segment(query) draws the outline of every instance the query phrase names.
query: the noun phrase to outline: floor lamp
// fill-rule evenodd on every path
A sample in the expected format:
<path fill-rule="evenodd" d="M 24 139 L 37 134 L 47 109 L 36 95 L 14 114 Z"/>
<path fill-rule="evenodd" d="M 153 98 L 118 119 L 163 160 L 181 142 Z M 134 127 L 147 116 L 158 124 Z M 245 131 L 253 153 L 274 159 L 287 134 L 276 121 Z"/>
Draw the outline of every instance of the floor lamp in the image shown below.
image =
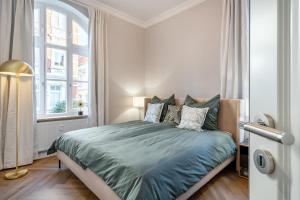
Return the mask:
<path fill-rule="evenodd" d="M 34 72 L 31 66 L 28 64 L 22 61 L 18 60 L 11 60 L 4 63 L 0 66 L 0 74 L 6 75 L 8 76 L 12 76 L 16 77 L 16 167 L 14 171 L 6 173 L 5 176 L 6 179 L 16 179 L 24 176 L 28 173 L 28 169 L 25 169 L 19 170 L 18 166 L 19 158 L 19 82 L 19 78 L 25 76 L 34 76 Z"/>

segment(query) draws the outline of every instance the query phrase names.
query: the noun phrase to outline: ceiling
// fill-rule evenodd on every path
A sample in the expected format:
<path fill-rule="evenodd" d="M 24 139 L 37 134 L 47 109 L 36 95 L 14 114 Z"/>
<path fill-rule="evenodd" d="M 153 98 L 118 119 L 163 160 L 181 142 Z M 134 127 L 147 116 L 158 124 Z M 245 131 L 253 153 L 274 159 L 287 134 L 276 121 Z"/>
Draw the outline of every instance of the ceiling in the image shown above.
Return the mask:
<path fill-rule="evenodd" d="M 97 0 L 100 1 L 100 2 L 120 11 L 121 11 L 142 21 L 148 21 L 157 16 L 181 4 L 185 3 L 190 0 Z"/>

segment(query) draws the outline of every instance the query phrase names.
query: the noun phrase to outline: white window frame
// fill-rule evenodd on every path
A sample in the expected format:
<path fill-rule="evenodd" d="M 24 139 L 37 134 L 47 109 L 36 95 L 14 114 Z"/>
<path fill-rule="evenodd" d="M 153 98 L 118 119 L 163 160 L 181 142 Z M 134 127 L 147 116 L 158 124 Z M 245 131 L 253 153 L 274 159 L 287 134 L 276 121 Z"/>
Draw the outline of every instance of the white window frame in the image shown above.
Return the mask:
<path fill-rule="evenodd" d="M 77 110 L 73 109 L 72 102 L 72 87 L 74 82 L 79 83 L 87 83 L 89 88 L 88 81 L 73 81 L 73 54 L 89 57 L 88 52 L 88 46 L 81 46 L 73 44 L 72 29 L 72 22 L 73 20 L 84 30 L 88 33 L 88 18 L 82 14 L 74 8 L 62 2 L 54 1 L 53 2 L 40 0 L 35 2 L 34 9 L 39 9 L 40 20 L 39 23 L 40 30 L 39 36 L 34 36 L 34 48 L 39 48 L 40 56 L 40 79 L 39 77 L 40 85 L 40 111 L 37 116 L 38 119 L 53 117 L 66 116 L 72 116 L 77 115 Z M 66 21 L 67 31 L 66 40 L 66 47 L 53 44 L 47 43 L 46 32 L 46 9 L 50 9 L 60 13 L 66 16 Z M 47 105 L 46 100 L 47 102 L 46 96 L 47 80 L 63 81 L 66 82 L 66 113 L 54 113 L 48 114 L 46 107 Z M 47 48 L 53 48 L 66 51 L 66 65 L 67 71 L 66 80 L 61 79 L 56 79 L 46 78 L 46 68 L 47 64 L 46 53 Z M 89 113 L 83 113 L 86 115 Z"/>

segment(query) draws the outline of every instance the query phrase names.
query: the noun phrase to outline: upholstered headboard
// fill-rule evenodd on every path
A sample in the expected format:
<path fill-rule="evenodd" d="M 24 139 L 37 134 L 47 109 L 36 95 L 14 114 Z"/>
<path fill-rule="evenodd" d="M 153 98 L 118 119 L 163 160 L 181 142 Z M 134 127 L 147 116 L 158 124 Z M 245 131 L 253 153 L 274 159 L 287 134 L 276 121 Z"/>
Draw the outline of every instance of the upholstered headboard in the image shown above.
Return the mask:
<path fill-rule="evenodd" d="M 237 145 L 239 141 L 239 130 L 240 110 L 240 100 L 236 99 L 221 99 L 220 103 L 220 107 L 218 117 L 218 126 L 221 131 L 228 132 L 232 134 L 234 141 L 235 139 L 235 141 Z M 148 103 L 150 103 L 151 99 L 152 98 L 145 98 L 144 103 L 144 108 L 145 112 L 143 113 L 146 113 Z M 178 104 L 182 104 L 184 103 L 184 99 L 176 99 L 176 103 Z M 200 102 L 207 100 L 208 99 L 202 98 L 197 98 L 196 100 Z"/>

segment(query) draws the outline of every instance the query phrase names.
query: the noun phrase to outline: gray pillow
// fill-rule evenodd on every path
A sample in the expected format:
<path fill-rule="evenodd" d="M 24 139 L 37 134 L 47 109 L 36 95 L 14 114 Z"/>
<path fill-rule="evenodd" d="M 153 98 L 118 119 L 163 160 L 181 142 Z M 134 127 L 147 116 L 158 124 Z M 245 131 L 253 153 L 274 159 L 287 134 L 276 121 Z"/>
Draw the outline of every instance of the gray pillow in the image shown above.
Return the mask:
<path fill-rule="evenodd" d="M 206 117 L 207 111 L 208 113 L 209 108 L 195 108 L 189 107 L 184 105 L 182 110 L 182 114 L 180 123 L 177 127 L 179 128 L 193 130 L 199 131 L 203 131 L 202 128 L 203 125 Z"/>

